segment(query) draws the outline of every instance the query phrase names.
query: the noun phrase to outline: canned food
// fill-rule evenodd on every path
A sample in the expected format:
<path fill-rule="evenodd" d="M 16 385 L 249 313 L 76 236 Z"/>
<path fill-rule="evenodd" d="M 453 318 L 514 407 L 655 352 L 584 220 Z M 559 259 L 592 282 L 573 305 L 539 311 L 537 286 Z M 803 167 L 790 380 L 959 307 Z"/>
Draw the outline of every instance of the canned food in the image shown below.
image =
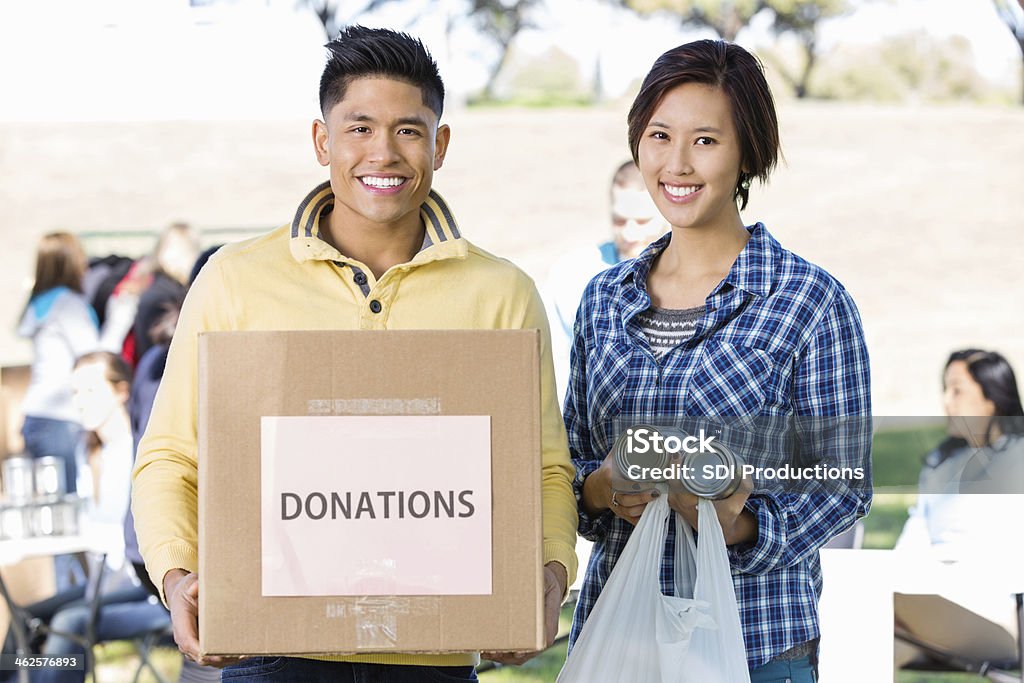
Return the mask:
<path fill-rule="evenodd" d="M 37 536 L 60 536 L 77 534 L 79 530 L 79 506 L 76 498 L 70 496 L 53 502 L 39 503 L 32 506 L 31 525 L 33 533 Z"/>
<path fill-rule="evenodd" d="M 654 472 L 663 473 L 665 469 L 671 467 L 672 457 L 664 449 L 655 447 L 651 442 L 658 440 L 649 438 L 660 434 L 659 429 L 651 425 L 642 423 L 628 427 L 615 441 L 612 448 L 612 455 L 619 478 L 616 488 L 637 491 L 648 488 L 656 484 L 665 482 L 666 477 L 656 476 Z"/>
<path fill-rule="evenodd" d="M 5 505 L 0 508 L 0 537 L 6 540 L 18 540 L 30 537 L 32 534 L 29 512 L 30 508 L 26 506 Z"/>
<path fill-rule="evenodd" d="M 675 488 L 681 488 L 698 496 L 711 499 L 727 498 L 738 490 L 743 480 L 743 460 L 713 436 L 709 438 L 701 429 L 700 435 L 692 435 L 676 428 L 637 424 L 624 431 L 616 440 L 612 448 L 612 455 L 617 475 L 613 485 L 615 489 L 627 492 L 644 490 L 665 483 Z"/>
<path fill-rule="evenodd" d="M 20 456 L 6 458 L 2 464 L 4 488 L 8 501 L 15 505 L 29 503 L 34 495 L 33 478 L 33 462 L 31 458 Z"/>
<path fill-rule="evenodd" d="M 65 477 L 65 464 L 63 460 L 54 456 L 46 456 L 34 460 L 35 493 L 37 497 L 61 496 L 67 493 Z"/>
<path fill-rule="evenodd" d="M 712 499 L 723 499 L 729 497 L 738 490 L 743 480 L 743 460 L 719 441 L 700 451 L 684 454 L 682 461 L 684 471 L 689 475 L 682 480 L 684 487 L 690 492 L 700 497 Z"/>

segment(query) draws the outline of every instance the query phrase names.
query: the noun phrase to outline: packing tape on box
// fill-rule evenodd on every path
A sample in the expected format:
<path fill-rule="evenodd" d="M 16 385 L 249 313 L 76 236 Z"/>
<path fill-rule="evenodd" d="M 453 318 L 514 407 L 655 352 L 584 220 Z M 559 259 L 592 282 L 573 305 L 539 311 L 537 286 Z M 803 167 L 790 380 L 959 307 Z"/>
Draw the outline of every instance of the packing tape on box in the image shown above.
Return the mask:
<path fill-rule="evenodd" d="M 326 606 L 326 614 L 328 618 L 339 619 L 349 622 L 353 625 L 357 647 L 361 649 L 390 649 L 398 647 L 398 617 L 413 614 L 438 614 L 440 609 L 440 598 L 429 596 L 404 597 L 400 596 L 365 596 L 355 599 L 354 603 L 341 603 Z"/>
<path fill-rule="evenodd" d="M 315 399 L 307 401 L 307 414 L 311 416 L 316 415 L 441 415 L 441 401 L 439 397 L 429 398 L 402 399 L 392 398 L 325 399 Z"/>

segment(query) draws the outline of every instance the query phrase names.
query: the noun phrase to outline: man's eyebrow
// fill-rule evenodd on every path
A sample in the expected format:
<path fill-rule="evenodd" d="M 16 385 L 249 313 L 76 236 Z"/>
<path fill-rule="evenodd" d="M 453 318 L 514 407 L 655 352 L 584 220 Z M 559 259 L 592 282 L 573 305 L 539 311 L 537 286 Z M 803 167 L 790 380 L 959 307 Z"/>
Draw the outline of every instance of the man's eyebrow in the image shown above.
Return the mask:
<path fill-rule="evenodd" d="M 357 112 L 348 112 L 344 117 L 346 121 L 369 122 L 375 122 L 375 119 L 369 115 Z"/>
<path fill-rule="evenodd" d="M 421 117 L 417 116 L 401 117 L 396 122 L 397 125 L 414 125 L 426 128 L 428 125 L 427 121 Z"/>
<path fill-rule="evenodd" d="M 394 122 L 394 125 L 414 125 L 426 128 L 428 124 L 426 120 L 418 116 L 409 116 L 400 118 Z M 378 121 L 371 115 L 359 112 L 350 112 L 345 115 L 344 119 L 348 121 L 374 123 Z"/>

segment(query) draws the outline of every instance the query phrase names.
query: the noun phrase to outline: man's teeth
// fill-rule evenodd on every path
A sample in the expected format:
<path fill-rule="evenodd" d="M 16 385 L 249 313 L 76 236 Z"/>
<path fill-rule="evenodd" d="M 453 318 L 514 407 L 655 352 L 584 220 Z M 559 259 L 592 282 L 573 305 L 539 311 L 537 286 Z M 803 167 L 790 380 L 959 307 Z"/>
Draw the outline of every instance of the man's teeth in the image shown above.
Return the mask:
<path fill-rule="evenodd" d="M 367 176 L 360 179 L 366 185 L 377 188 L 382 188 L 395 187 L 405 182 L 405 178 L 399 177 L 379 177 Z"/>
<path fill-rule="evenodd" d="M 675 186 L 665 185 L 666 191 L 671 195 L 675 197 L 682 197 L 687 196 L 700 189 L 703 186 Z"/>

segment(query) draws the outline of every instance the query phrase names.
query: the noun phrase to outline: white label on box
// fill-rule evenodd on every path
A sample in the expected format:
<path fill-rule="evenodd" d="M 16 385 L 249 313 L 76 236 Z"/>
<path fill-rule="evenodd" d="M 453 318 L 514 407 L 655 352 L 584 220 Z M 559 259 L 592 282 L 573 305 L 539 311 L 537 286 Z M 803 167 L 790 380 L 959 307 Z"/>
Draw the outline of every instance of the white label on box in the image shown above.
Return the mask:
<path fill-rule="evenodd" d="M 262 417 L 261 495 L 262 515 L 262 592 L 263 596 L 431 595 L 486 595 L 492 591 L 490 416 L 316 416 L 312 417 Z"/>

